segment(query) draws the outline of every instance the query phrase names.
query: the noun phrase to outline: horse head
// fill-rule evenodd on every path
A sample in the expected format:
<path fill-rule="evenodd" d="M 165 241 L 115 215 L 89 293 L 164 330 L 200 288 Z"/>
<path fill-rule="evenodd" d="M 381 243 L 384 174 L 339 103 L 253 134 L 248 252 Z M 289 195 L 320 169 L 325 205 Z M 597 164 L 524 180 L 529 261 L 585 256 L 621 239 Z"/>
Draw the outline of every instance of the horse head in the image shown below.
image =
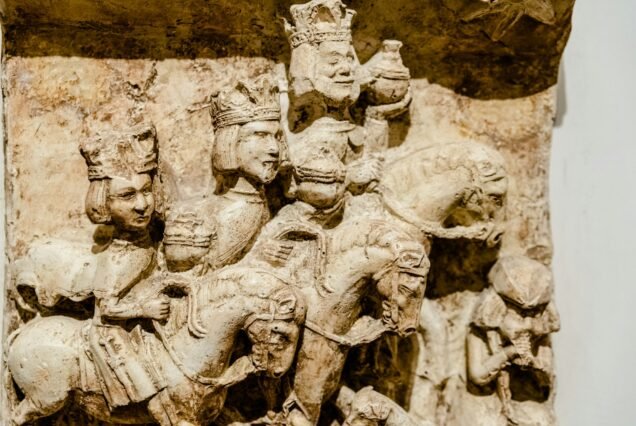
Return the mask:
<path fill-rule="evenodd" d="M 291 286 L 286 285 L 286 287 L 274 291 L 265 297 L 262 302 L 246 321 L 244 328 L 252 345 L 250 357 L 257 369 L 270 377 L 277 378 L 283 375 L 290 367 L 294 360 L 301 326 L 305 318 L 306 310 L 303 299 L 297 296 Z M 277 280 L 281 283 L 279 278 L 261 272 L 260 279 L 265 280 Z"/>
<path fill-rule="evenodd" d="M 401 335 L 407 335 L 414 331 L 418 323 L 419 311 L 424 295 L 427 274 L 430 266 L 424 247 L 418 240 L 393 223 L 380 220 L 357 220 L 350 224 L 344 222 L 332 237 L 330 256 L 336 261 L 328 263 L 330 287 L 339 288 L 338 294 L 351 296 L 354 288 L 358 288 L 358 299 L 349 297 L 338 298 L 336 312 L 344 309 L 342 299 L 357 305 L 350 308 L 358 312 L 365 296 L 375 301 L 375 305 L 381 308 L 382 329 L 393 331 Z M 358 332 L 375 334 L 369 324 L 364 325 L 365 317 L 358 319 L 351 332 L 356 335 Z M 368 331 L 358 330 L 365 327 Z"/>
<path fill-rule="evenodd" d="M 502 211 L 507 190 L 507 180 L 503 158 L 495 149 L 476 143 L 465 142 L 463 143 L 452 144 L 462 148 L 464 155 L 463 161 L 465 166 L 470 172 L 470 180 L 465 190 L 461 201 L 451 213 L 447 220 L 451 220 L 458 225 L 468 226 L 476 222 L 496 220 Z"/>
<path fill-rule="evenodd" d="M 303 298 L 299 296 L 292 286 L 274 273 L 265 269 L 240 267 L 231 266 L 220 270 L 211 284 L 213 286 L 222 286 L 229 281 L 235 285 L 232 289 L 234 296 L 240 298 L 244 313 L 240 319 L 240 327 L 246 334 L 251 344 L 251 348 L 247 358 L 250 362 L 252 372 L 259 372 L 271 377 L 280 377 L 289 369 L 293 362 L 301 327 L 305 318 L 306 310 Z"/>
<path fill-rule="evenodd" d="M 419 314 L 423 300 L 430 263 L 421 245 L 411 240 L 406 239 L 394 243 L 395 259 L 389 266 L 380 271 L 373 277 L 377 284 L 377 291 L 382 301 L 382 320 L 387 329 L 393 331 L 403 338 L 415 332 L 419 323 Z"/>
<path fill-rule="evenodd" d="M 502 233 L 504 205 L 507 188 L 507 180 L 503 158 L 496 150 L 476 142 L 465 141 L 431 146 L 410 152 L 406 155 L 393 160 L 387 167 L 382 185 L 386 190 L 384 196 L 388 209 L 396 216 L 432 235 L 442 238 L 461 238 L 482 239 L 493 245 L 497 243 Z M 453 228 L 459 232 L 450 232 Z"/>

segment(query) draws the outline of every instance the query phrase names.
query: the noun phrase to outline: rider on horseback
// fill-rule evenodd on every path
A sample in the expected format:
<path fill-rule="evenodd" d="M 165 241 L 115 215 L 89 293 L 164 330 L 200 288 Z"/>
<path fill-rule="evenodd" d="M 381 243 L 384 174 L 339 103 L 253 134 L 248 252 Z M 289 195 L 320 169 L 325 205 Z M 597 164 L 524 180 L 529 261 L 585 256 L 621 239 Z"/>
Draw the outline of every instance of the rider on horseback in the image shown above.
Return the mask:
<path fill-rule="evenodd" d="M 345 203 L 345 166 L 327 145 L 313 145 L 298 149 L 291 148 L 290 155 L 292 167 L 287 195 L 294 198 L 294 202 L 283 207 L 270 222 L 265 225 L 256 243 L 255 248 L 250 254 L 262 257 L 273 266 L 285 265 L 295 247 L 300 247 L 304 239 L 313 241 L 318 260 L 317 269 L 324 260 L 327 236 L 323 230 L 332 228 L 341 222 Z"/>
<path fill-rule="evenodd" d="M 95 297 L 95 311 L 93 320 L 86 332 L 88 343 L 88 352 L 94 363 L 100 378 L 99 383 L 111 409 L 147 399 L 166 386 L 146 351 L 141 330 L 142 318 L 166 319 L 169 309 L 169 301 L 147 291 L 139 284 L 147 280 L 156 267 L 156 244 L 150 236 L 149 228 L 154 212 L 153 176 L 157 165 L 156 137 L 154 127 L 140 127 L 129 133 L 110 135 L 82 143 L 80 150 L 86 161 L 90 183 L 86 199 L 86 211 L 92 223 L 112 226 L 112 238 L 100 248 L 98 253 L 92 291 Z"/>

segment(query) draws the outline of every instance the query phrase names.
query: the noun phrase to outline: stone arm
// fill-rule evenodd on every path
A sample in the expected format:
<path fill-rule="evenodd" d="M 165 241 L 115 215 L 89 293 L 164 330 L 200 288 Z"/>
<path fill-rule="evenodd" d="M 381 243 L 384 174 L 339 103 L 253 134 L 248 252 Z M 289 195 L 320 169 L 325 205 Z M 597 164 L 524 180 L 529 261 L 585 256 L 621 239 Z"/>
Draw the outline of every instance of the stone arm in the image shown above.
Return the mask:
<path fill-rule="evenodd" d="M 409 106 L 412 98 L 409 90 L 403 99 L 392 104 L 382 105 L 372 105 L 367 107 L 365 111 L 364 128 L 366 132 L 365 151 L 369 153 L 382 152 L 386 151 L 389 147 L 389 119 L 397 117 L 408 111 Z"/>
<path fill-rule="evenodd" d="M 474 383 L 480 386 L 486 385 L 496 378 L 500 372 L 509 362 L 513 358 L 517 355 L 516 349 L 512 345 L 501 348 L 494 353 L 489 350 L 488 346 L 484 340 L 471 331 L 467 338 L 467 367 L 469 379 Z"/>
<path fill-rule="evenodd" d="M 169 301 L 168 297 L 149 298 L 139 302 L 113 296 L 108 296 L 101 298 L 96 298 L 96 305 L 102 317 L 114 320 L 122 320 L 138 318 L 165 319 L 169 312 Z"/>
<path fill-rule="evenodd" d="M 534 357 L 533 364 L 534 367 L 550 375 L 554 374 L 553 359 L 553 352 L 552 348 L 550 344 L 550 340 L 548 336 L 545 336 L 539 343 L 536 357 Z"/>

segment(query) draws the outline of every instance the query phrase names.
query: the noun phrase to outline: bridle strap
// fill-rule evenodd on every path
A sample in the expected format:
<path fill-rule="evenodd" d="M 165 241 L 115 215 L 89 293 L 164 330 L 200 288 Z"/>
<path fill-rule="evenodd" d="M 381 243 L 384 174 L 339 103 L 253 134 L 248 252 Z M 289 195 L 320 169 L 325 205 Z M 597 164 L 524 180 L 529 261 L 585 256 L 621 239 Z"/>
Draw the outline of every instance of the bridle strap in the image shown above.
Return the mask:
<path fill-rule="evenodd" d="M 364 335 L 353 338 L 347 335 L 339 335 L 325 330 L 314 322 L 307 320 L 305 322 L 305 327 L 315 333 L 341 346 L 350 348 L 358 346 L 362 344 L 370 343 L 380 337 L 382 334 L 390 329 L 384 326 L 384 320 L 378 320 L 374 319 L 373 321 L 377 321 L 382 323 L 382 327 L 381 329 L 370 327 L 368 332 Z M 361 317 L 356 322 L 364 319 L 370 317 Z M 352 327 L 353 329 L 355 326 L 355 322 Z"/>
<path fill-rule="evenodd" d="M 213 386 L 218 385 L 218 382 L 217 378 L 212 378 L 203 376 L 185 366 L 169 343 L 164 331 L 163 327 L 157 320 L 153 320 L 153 324 L 163 346 L 165 348 L 173 362 L 182 373 L 190 380 L 196 383 L 207 386 Z"/>
<path fill-rule="evenodd" d="M 351 340 L 341 335 L 338 335 L 325 330 L 321 327 L 315 323 L 309 320 L 305 320 L 305 326 L 306 328 L 323 337 L 342 346 L 350 347 L 354 347 L 355 345 Z"/>

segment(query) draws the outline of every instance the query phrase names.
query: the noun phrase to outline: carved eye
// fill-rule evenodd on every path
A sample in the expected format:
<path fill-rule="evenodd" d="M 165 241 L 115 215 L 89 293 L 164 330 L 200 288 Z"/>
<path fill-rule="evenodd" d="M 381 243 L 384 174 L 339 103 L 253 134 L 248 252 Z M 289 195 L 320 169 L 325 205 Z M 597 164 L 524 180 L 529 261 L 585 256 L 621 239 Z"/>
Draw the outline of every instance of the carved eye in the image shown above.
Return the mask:
<path fill-rule="evenodd" d="M 112 198 L 121 199 L 119 200 L 129 201 L 134 199 L 136 195 L 136 192 L 134 191 L 129 191 L 131 192 L 126 192 L 112 195 Z"/>
<path fill-rule="evenodd" d="M 490 195 L 490 197 L 491 201 L 497 206 L 502 206 L 503 202 L 503 198 L 501 195 L 495 194 Z"/>
<path fill-rule="evenodd" d="M 399 288 L 400 293 L 407 294 L 405 295 L 411 296 L 415 294 L 415 291 L 407 286 L 405 285 L 400 285 Z"/>

